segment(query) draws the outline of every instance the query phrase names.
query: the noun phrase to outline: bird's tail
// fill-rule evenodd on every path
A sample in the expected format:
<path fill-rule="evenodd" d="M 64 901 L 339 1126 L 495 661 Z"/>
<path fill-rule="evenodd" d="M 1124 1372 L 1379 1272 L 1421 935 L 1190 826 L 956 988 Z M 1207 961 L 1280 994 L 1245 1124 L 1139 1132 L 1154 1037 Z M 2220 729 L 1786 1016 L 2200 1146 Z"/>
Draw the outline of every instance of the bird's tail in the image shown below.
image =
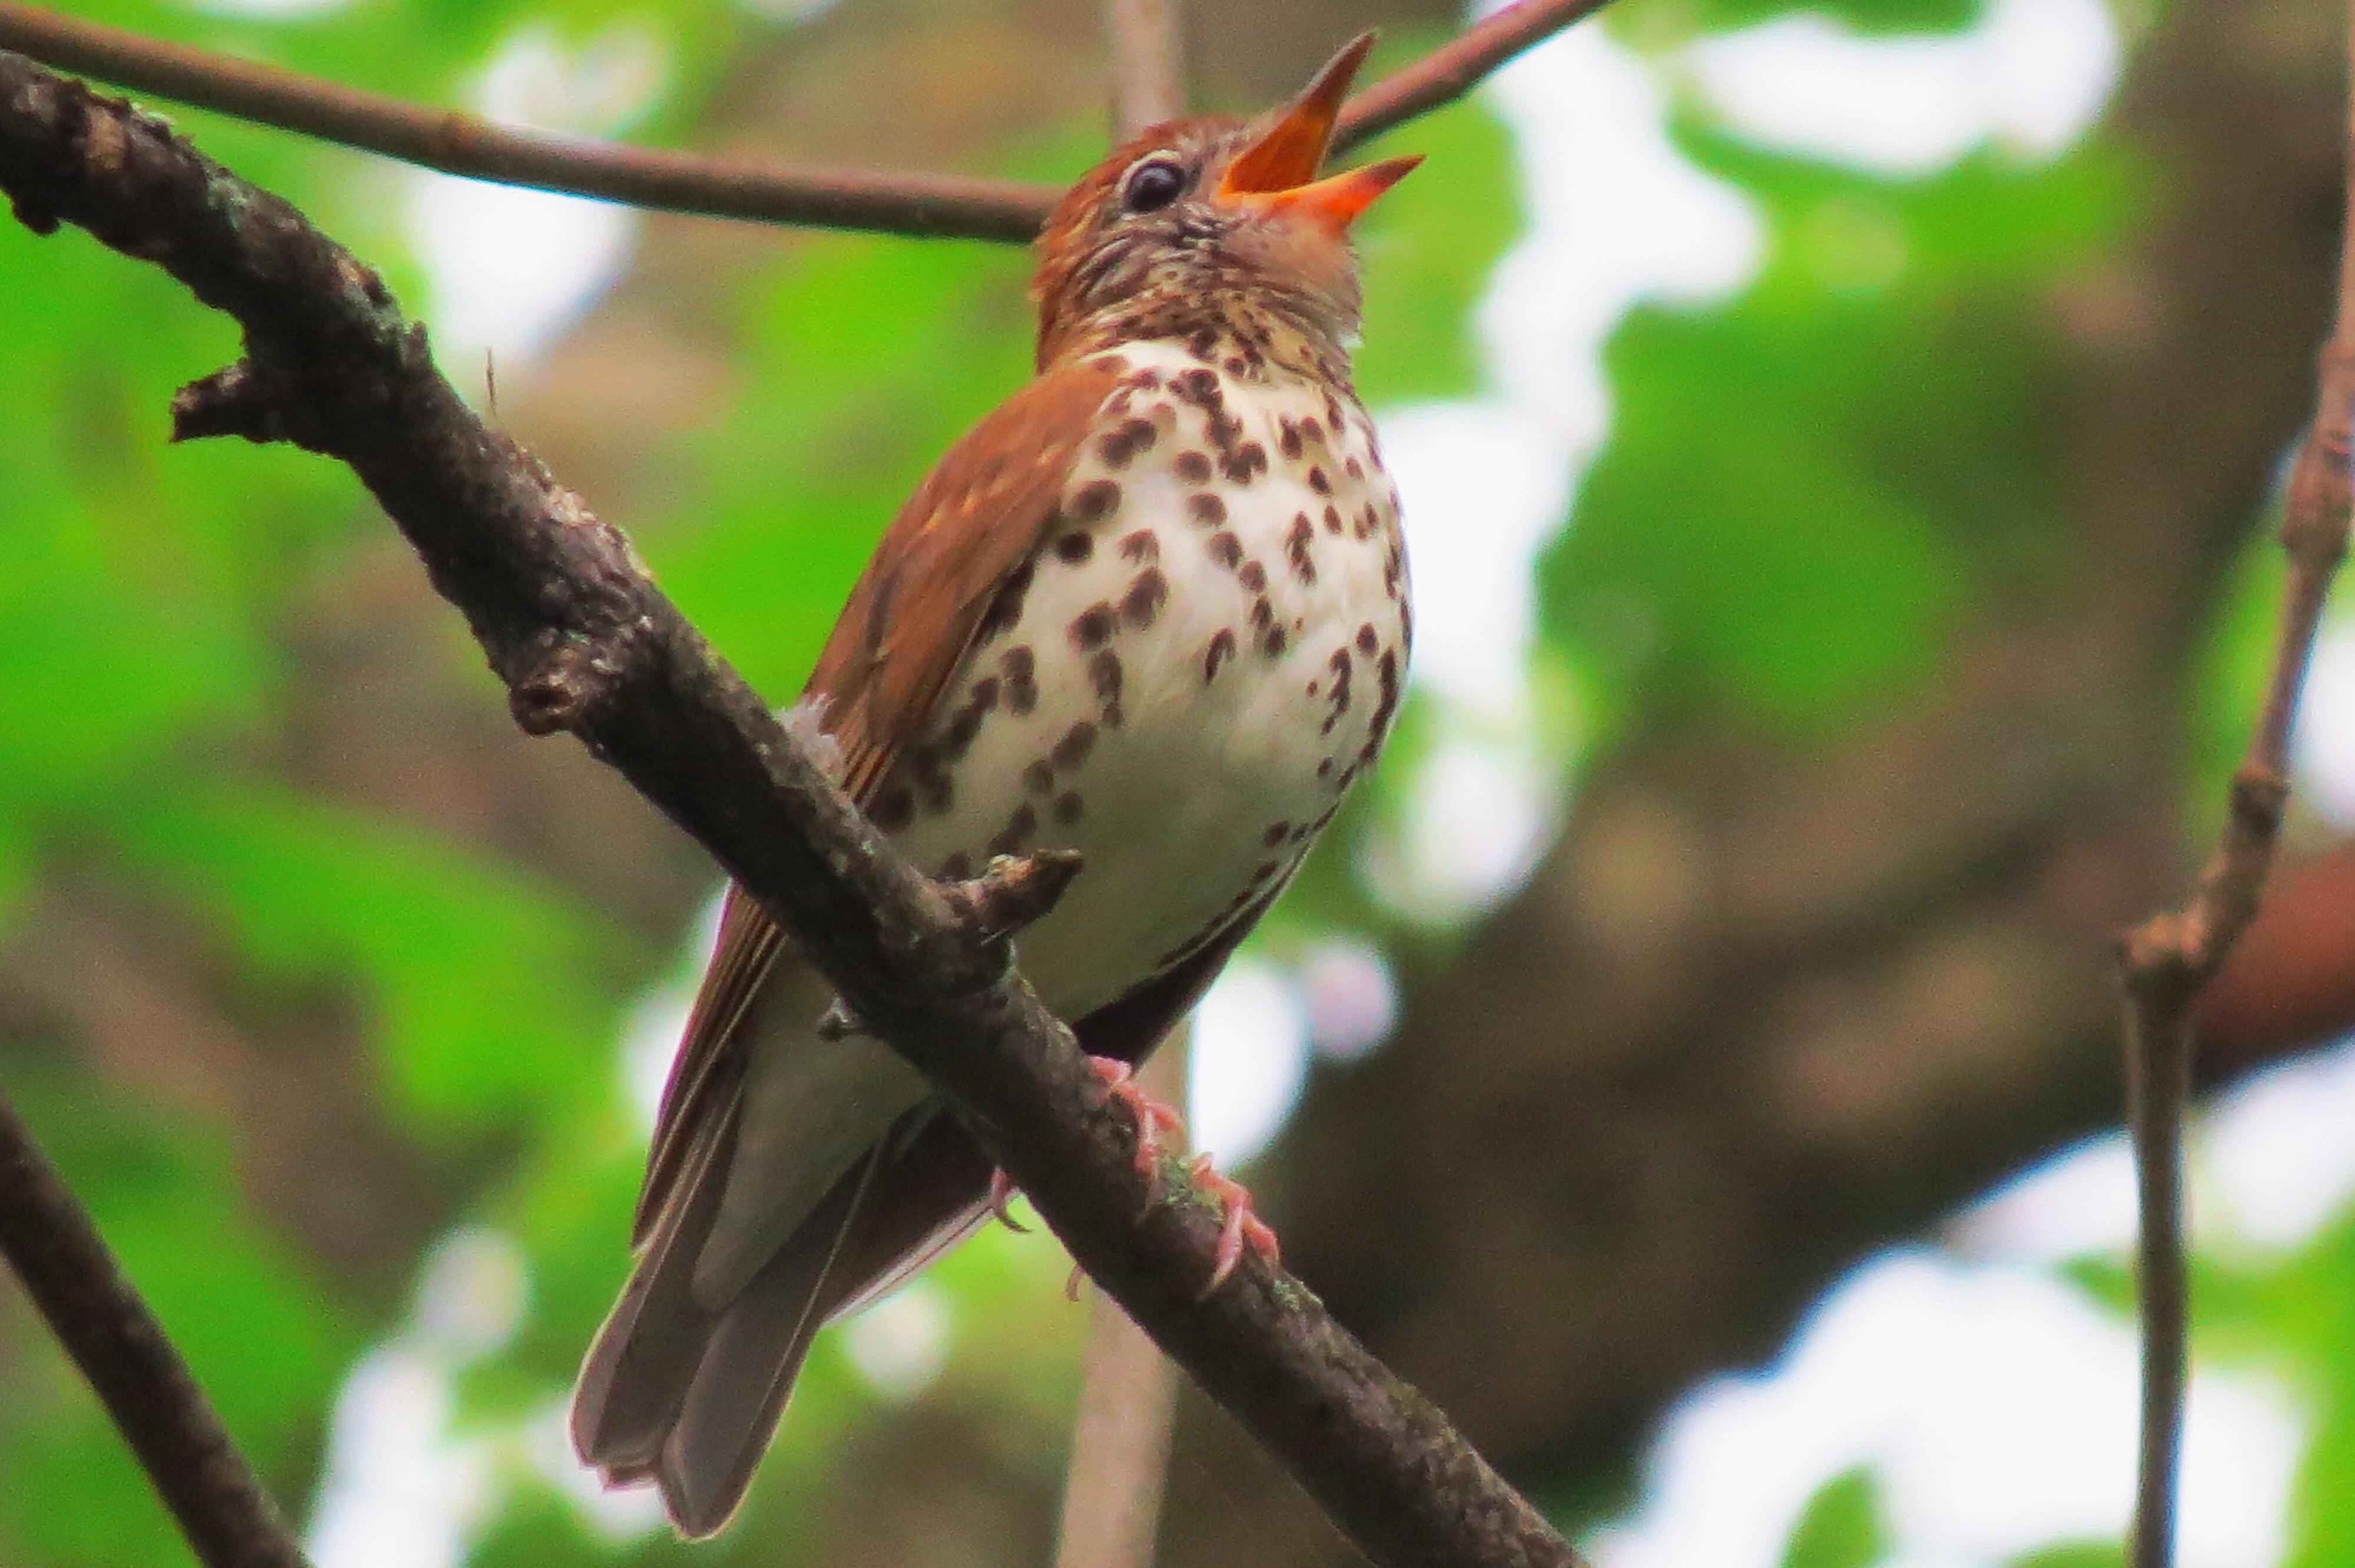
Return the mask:
<path fill-rule="evenodd" d="M 571 1434 L 576 1451 L 613 1486 L 654 1480 L 675 1525 L 689 1538 L 711 1534 L 731 1517 L 772 1435 L 815 1331 L 839 1311 L 871 1299 L 968 1232 L 986 1211 L 988 1163 L 953 1122 L 932 1113 L 914 1113 L 862 1157 L 733 1298 L 716 1309 L 696 1299 L 695 1264 L 710 1234 L 731 1160 L 738 1117 L 734 1104 L 707 1118 L 640 1253 L 632 1276 L 584 1360 L 572 1403 Z"/>

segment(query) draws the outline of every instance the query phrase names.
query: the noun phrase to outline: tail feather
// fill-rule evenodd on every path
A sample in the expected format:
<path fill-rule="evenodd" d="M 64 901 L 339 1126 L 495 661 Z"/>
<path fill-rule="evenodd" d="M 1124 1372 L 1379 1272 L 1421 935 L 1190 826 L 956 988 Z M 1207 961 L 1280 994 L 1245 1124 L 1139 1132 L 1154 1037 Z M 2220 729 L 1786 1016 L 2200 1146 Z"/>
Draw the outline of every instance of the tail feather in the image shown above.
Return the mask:
<path fill-rule="evenodd" d="M 928 1112 L 895 1129 L 842 1177 L 740 1293 L 717 1312 L 697 1304 L 692 1288 L 696 1257 L 708 1239 L 726 1181 L 737 1116 L 730 1104 L 706 1146 L 691 1150 L 629 1284 L 584 1360 L 571 1416 L 574 1447 L 612 1486 L 655 1479 L 675 1525 L 690 1537 L 716 1532 L 732 1516 L 771 1438 L 815 1331 L 848 1307 L 862 1304 L 966 1230 L 985 1209 L 989 1163 L 954 1122 Z"/>
<path fill-rule="evenodd" d="M 732 1104 L 707 1118 L 684 1158 L 680 1179 L 657 1215 L 625 1288 L 587 1352 L 576 1386 L 570 1424 L 576 1453 L 602 1472 L 608 1484 L 622 1485 L 651 1473 L 716 1317 L 697 1305 L 692 1290 L 695 1264 L 718 1213 L 738 1124 Z"/>

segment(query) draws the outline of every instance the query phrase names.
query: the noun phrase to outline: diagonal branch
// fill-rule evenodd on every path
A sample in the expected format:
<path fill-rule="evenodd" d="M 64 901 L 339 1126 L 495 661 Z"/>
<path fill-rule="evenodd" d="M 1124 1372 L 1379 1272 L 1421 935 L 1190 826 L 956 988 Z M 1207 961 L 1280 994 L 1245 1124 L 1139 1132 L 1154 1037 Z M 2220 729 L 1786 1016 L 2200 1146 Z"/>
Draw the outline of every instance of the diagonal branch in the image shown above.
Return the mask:
<path fill-rule="evenodd" d="M 482 424 L 433 368 L 422 331 L 406 323 L 378 278 L 282 201 L 230 176 L 152 117 L 0 52 L 0 187 L 37 232 L 69 219 L 127 255 L 156 263 L 244 328 L 246 358 L 184 391 L 175 406 L 178 432 L 288 441 L 348 464 L 410 540 L 438 590 L 459 608 L 535 731 L 566 727 L 697 839 L 791 932 L 865 1025 L 922 1072 L 1093 1277 L 1289 1471 L 1378 1564 L 1535 1568 L 1575 1563 L 1570 1546 L 1433 1408 L 1347 1334 L 1297 1280 L 1251 1259 L 1206 1297 L 1221 1212 L 1173 1159 L 1152 1180 L 1135 1169 L 1134 1134 L 1062 1027 L 1011 968 L 1004 941 L 976 937 L 964 908 L 897 856 L 648 579 L 624 539 L 520 448 Z"/>
<path fill-rule="evenodd" d="M 1513 0 L 1428 56 L 1363 89 L 1346 103 L 1338 118 L 1331 151 L 1337 156 L 1394 127 L 1459 100 L 1501 66 L 1561 30 L 1602 9 L 1608 0 Z"/>
<path fill-rule="evenodd" d="M 2289 792 L 2287 754 L 2298 703 L 2327 595 L 2349 541 L 2350 421 L 2355 421 L 2355 168 L 2350 168 L 2336 324 L 2319 356 L 2317 411 L 2291 469 L 2280 535 L 2288 563 L 2279 633 L 2260 718 L 2232 782 L 2221 838 L 2186 905 L 2148 918 L 2123 939 L 2127 1113 L 2137 1166 L 2140 1219 L 2137 1269 L 2142 1323 L 2141 1426 L 2131 1560 L 2136 1568 L 2171 1568 L 2188 1356 L 2189 1292 L 2183 1227 L 2182 1136 L 2192 1072 L 2195 1009 L 2203 992 L 2258 911 Z M 2350 64 L 2355 69 L 2355 6 L 2350 6 Z M 2355 91 L 2350 91 L 2349 133 L 2355 139 Z"/>
<path fill-rule="evenodd" d="M 308 1568 L 301 1548 L 163 1329 L 129 1282 L 81 1204 L 45 1157 L 13 1106 L 0 1095 L 0 1251 L 124 1435 L 199 1559 L 208 1568 Z"/>
<path fill-rule="evenodd" d="M 1038 233 L 1058 192 L 1045 186 L 959 176 L 786 167 L 765 162 L 653 149 L 500 127 L 470 113 L 418 105 L 323 80 L 164 41 L 9 0 L 0 0 L 0 48 L 123 87 L 453 175 L 701 216 L 914 236 L 1026 243 Z M 1455 101 L 1505 61 L 1601 7 L 1607 0 L 1516 0 L 1433 53 L 1363 91 L 1344 106 L 1334 145 L 1337 155 L 1393 126 Z M 1124 127 L 1137 128 L 1180 111 L 1177 93 L 1140 95 L 1124 79 L 1118 110 Z M 1177 56 L 1174 8 L 1156 0 L 1124 0 L 1169 62 Z"/>

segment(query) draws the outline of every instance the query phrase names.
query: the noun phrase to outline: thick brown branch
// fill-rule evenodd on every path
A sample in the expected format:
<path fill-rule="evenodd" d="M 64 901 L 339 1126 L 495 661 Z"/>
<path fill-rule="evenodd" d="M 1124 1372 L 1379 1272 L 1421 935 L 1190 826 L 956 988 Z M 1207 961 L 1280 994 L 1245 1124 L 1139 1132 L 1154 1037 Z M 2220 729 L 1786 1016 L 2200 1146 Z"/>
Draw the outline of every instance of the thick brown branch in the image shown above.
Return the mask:
<path fill-rule="evenodd" d="M 1368 87 L 1348 101 L 1339 116 L 1332 149 L 1335 156 L 1406 122 L 1455 101 L 1508 60 L 1566 27 L 1603 8 L 1607 0 L 1515 0 L 1423 59 Z"/>
<path fill-rule="evenodd" d="M 46 1158 L 5 1094 L 0 1096 L 0 1252 L 112 1416 L 200 1560 L 210 1568 L 306 1568 L 300 1545 L 158 1323 L 124 1275 L 86 1211 Z"/>
<path fill-rule="evenodd" d="M 2275 652 L 2259 719 L 2231 786 L 2225 827 L 2188 904 L 2135 927 L 2123 943 L 2128 1116 L 2137 1167 L 2140 1211 L 2137 1270 L 2141 1313 L 2141 1431 L 2131 1553 L 2135 1568 L 2171 1568 L 2188 1352 L 2189 1288 L 2182 1221 L 2182 1125 L 2192 1074 L 2194 1012 L 2202 992 L 2257 913 L 2288 793 L 2288 746 L 2322 609 L 2350 539 L 2350 415 L 2355 415 L 2355 170 L 2349 171 L 2336 325 L 2319 357 L 2317 411 L 2292 468 L 2280 534 L 2289 567 Z M 2355 67 L 2355 16 L 2350 16 L 2350 60 Z M 2355 137 L 2355 92 L 2350 92 L 2348 124 Z"/>
<path fill-rule="evenodd" d="M 1 0 L 0 48 L 122 86 L 455 175 L 698 215 L 895 234 L 1026 242 L 1037 232 L 1055 192 L 1031 184 L 952 176 L 783 167 L 774 164 L 601 143 L 497 126 L 466 112 L 434 109 Z"/>
<path fill-rule="evenodd" d="M 483 426 L 433 368 L 422 333 L 404 321 L 378 278 L 282 202 L 229 176 L 151 117 L 0 53 L 0 187 L 37 230 L 69 219 L 130 256 L 155 262 L 244 327 L 248 369 L 234 428 L 285 438 L 350 464 L 418 550 L 437 589 L 463 611 L 496 671 L 541 715 L 560 720 L 698 840 L 790 930 L 864 1025 L 927 1074 L 1099 1284 L 1284 1464 L 1369 1555 L 1382 1564 L 1569 1564 L 1572 1551 L 1425 1400 L 1391 1376 L 1292 1277 L 1250 1260 L 1205 1299 L 1221 1214 L 1173 1163 L 1151 1181 L 1135 1169 L 1133 1134 L 1063 1028 L 1007 965 L 1002 944 L 977 938 L 956 902 L 896 856 L 645 576 L 624 540 L 513 443 Z M 541 688 L 584 692 L 541 706 Z"/>

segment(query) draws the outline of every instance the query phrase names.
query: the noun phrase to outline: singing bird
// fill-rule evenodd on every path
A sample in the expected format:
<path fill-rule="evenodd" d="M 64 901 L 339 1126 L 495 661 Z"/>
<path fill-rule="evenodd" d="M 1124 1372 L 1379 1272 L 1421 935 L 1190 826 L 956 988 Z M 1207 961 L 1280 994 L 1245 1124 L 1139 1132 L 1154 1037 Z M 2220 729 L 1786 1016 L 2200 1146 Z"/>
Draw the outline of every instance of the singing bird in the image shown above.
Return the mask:
<path fill-rule="evenodd" d="M 1398 501 L 1350 377 L 1359 299 L 1348 225 L 1419 160 L 1404 157 L 1317 178 L 1341 101 L 1371 38 L 1346 48 L 1295 101 L 1254 125 L 1206 117 L 1155 126 L 1114 153 L 1060 199 L 1039 241 L 1037 375 L 953 447 L 890 524 L 839 617 L 794 716 L 846 791 L 914 863 L 943 878 L 968 878 L 996 856 L 1068 848 L 1084 865 L 1056 909 L 1018 938 L 1018 965 L 1150 1132 L 1166 1115 L 1123 1080 L 1197 1000 L 1376 756 L 1399 705 L 1412 627 Z M 885 1290 L 973 1230 L 993 1207 L 992 1166 L 912 1069 L 879 1042 L 843 1029 L 827 986 L 756 903 L 734 888 L 662 1103 L 634 1226 L 635 1270 L 584 1360 L 571 1415 L 573 1444 L 611 1486 L 654 1480 L 684 1534 L 716 1531 L 741 1501 L 815 1330 Z M 1231 1210 L 1219 1276 L 1242 1243 L 1273 1250 L 1239 1187 L 1220 1184 Z"/>

